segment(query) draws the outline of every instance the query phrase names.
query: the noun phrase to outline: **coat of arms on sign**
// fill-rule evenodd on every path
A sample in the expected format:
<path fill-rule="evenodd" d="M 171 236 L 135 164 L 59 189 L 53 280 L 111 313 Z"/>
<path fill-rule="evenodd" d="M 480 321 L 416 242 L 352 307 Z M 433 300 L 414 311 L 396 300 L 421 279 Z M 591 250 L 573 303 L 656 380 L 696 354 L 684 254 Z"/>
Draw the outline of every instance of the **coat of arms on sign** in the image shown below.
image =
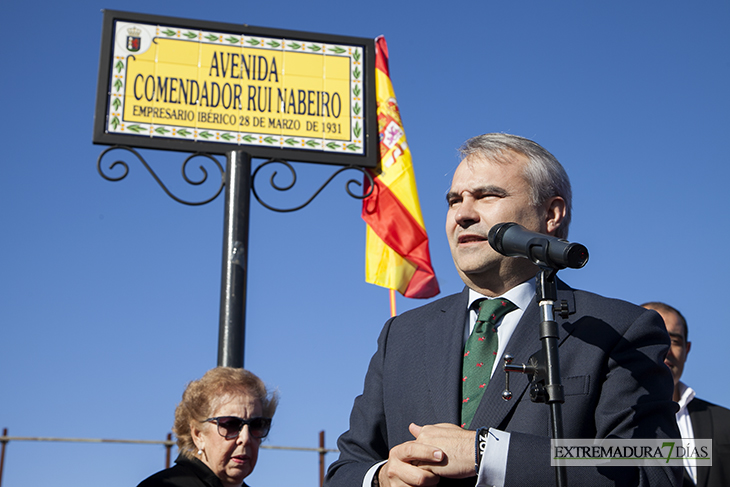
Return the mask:
<path fill-rule="evenodd" d="M 126 46 L 128 51 L 132 52 L 136 52 L 140 50 L 141 44 L 141 38 L 140 36 L 141 32 L 140 28 L 132 27 L 127 30 L 128 34 L 127 38 L 127 42 Z"/>

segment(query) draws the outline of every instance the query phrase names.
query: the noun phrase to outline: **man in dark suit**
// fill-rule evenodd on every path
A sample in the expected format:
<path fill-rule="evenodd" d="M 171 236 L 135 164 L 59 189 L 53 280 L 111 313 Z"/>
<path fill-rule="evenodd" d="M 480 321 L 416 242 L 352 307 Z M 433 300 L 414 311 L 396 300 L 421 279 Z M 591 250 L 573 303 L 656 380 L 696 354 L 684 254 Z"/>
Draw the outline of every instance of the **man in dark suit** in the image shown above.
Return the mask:
<path fill-rule="evenodd" d="M 671 370 L 674 382 L 673 400 L 679 404 L 679 410 L 676 414 L 677 421 L 682 438 L 712 439 L 712 467 L 698 466 L 693 462 L 687 460 L 684 473 L 684 486 L 696 485 L 700 487 L 722 487 L 730 485 L 730 410 L 697 398 L 693 389 L 680 381 L 691 344 L 688 340 L 688 327 L 685 317 L 675 308 L 663 302 L 642 303 L 642 307 L 657 311 L 663 320 L 672 342 L 664 362 Z"/>
<path fill-rule="evenodd" d="M 364 393 L 355 400 L 348 431 L 339 438 L 340 458 L 330 466 L 326 482 L 327 487 L 465 485 L 555 485 L 555 473 L 550 464 L 550 416 L 548 406 L 530 401 L 527 376 L 515 373 L 511 379 L 512 401 L 503 401 L 504 375 L 497 372 L 503 353 L 513 354 L 515 363 L 525 363 L 540 347 L 538 325 L 542 318 L 534 298 L 537 267 L 527 259 L 504 257 L 492 249 L 486 236 L 494 224 L 513 221 L 532 231 L 566 238 L 571 211 L 571 189 L 565 170 L 551 154 L 533 141 L 505 134 L 489 134 L 468 140 L 462 148 L 463 159 L 455 171 L 448 196 L 446 231 L 456 269 L 466 285 L 463 291 L 388 320 L 382 331 L 365 380 Z M 558 303 L 567 302 L 569 318 L 558 318 L 561 380 L 566 395 L 563 407 L 564 438 L 678 438 L 670 374 L 663 364 L 669 341 L 658 315 L 637 306 L 572 289 L 559 282 Z M 574 467 L 567 471 L 568 485 L 680 485 L 681 467 Z M 471 355 L 471 336 L 479 333 L 497 334 L 493 366 L 480 362 L 468 372 L 461 358 Z M 498 299 L 510 311 L 489 327 L 474 326 L 489 318 L 477 315 L 486 298 Z M 467 410 L 475 402 L 467 387 L 475 378 L 484 394 L 473 413 Z M 476 428 L 485 439 L 477 444 Z"/>

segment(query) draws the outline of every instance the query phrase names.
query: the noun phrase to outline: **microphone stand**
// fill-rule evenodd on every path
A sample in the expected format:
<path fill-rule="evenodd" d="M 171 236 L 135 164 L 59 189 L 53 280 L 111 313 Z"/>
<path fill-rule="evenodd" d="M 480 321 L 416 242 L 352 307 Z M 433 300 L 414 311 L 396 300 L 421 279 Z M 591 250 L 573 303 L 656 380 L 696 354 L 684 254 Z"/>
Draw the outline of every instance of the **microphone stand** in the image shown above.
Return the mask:
<path fill-rule="evenodd" d="M 538 403 L 545 403 L 550 406 L 552 438 L 556 440 L 563 438 L 562 404 L 564 403 L 564 393 L 560 378 L 558 351 L 558 328 L 554 316 L 557 311 L 564 317 L 568 316 L 567 302 L 556 304 L 557 298 L 557 290 L 556 279 L 557 269 L 542 266 L 536 277 L 536 299 L 539 305 L 542 320 L 539 327 L 539 332 L 542 349 L 529 358 L 528 364 L 516 365 L 511 364 L 513 357 L 509 355 L 504 356 L 504 369 L 506 373 L 506 387 L 501 396 L 506 400 L 510 400 L 512 396 L 509 386 L 509 372 L 517 372 L 529 374 L 531 382 L 529 393 L 532 401 Z M 558 465 L 556 469 L 556 487 L 567 487 L 566 469 L 564 465 Z"/>

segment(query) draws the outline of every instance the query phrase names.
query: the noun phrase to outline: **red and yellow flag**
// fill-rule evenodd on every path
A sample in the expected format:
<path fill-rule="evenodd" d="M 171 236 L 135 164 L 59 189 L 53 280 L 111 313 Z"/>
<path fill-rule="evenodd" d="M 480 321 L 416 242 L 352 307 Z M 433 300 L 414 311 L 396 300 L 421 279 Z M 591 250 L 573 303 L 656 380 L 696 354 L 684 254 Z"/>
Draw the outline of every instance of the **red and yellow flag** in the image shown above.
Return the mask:
<path fill-rule="evenodd" d="M 366 257 L 366 282 L 396 290 L 408 298 L 430 298 L 441 292 L 431 263 L 427 236 L 419 202 L 410 151 L 408 147 L 389 73 L 387 44 L 383 35 L 376 38 L 376 80 L 377 114 L 380 144 L 380 164 L 373 170 L 369 170 L 374 180 L 373 193 L 363 201 L 362 217 L 367 224 Z M 365 191 L 370 191 L 370 184 L 366 177 Z"/>

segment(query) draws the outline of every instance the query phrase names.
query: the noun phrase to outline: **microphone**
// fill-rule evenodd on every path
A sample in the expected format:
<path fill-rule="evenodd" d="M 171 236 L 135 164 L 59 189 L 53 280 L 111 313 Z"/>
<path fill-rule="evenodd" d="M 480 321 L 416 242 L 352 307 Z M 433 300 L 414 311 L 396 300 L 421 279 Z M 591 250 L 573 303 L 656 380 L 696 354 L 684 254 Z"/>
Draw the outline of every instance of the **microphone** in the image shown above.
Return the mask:
<path fill-rule="evenodd" d="M 488 233 L 488 240 L 493 249 L 503 255 L 510 257 L 525 257 L 541 267 L 549 267 L 554 269 L 573 268 L 581 268 L 587 263 L 589 255 L 586 247 L 578 243 L 572 243 L 559 238 L 526 230 L 515 222 L 495 224 Z"/>

